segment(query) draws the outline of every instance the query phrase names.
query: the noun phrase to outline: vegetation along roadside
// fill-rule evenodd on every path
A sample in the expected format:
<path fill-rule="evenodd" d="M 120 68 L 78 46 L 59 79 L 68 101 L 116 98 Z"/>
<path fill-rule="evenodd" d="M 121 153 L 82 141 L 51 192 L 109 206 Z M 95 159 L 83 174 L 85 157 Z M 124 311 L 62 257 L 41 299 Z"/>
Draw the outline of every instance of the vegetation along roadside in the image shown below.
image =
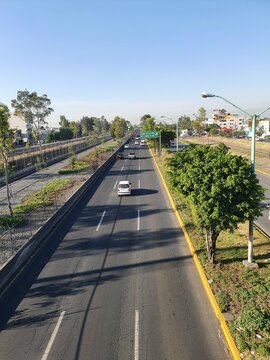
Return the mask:
<path fill-rule="evenodd" d="M 179 191 L 179 184 L 173 183 L 169 165 L 176 161 L 175 154 L 165 153 L 156 159 L 173 197 L 180 215 L 189 234 L 213 292 L 226 320 L 243 359 L 265 359 L 270 357 L 270 301 L 269 297 L 270 285 L 270 242 L 260 233 L 255 230 L 254 251 L 254 257 L 259 266 L 257 270 L 250 270 L 244 267 L 242 263 L 247 257 L 247 248 L 248 226 L 244 215 L 235 228 L 231 222 L 228 230 L 222 229 L 216 239 L 216 246 L 213 258 L 209 252 L 205 250 L 206 246 L 206 232 L 202 225 L 200 217 L 191 196 L 184 195 L 183 191 Z M 233 161 L 240 161 L 243 173 L 247 167 L 238 156 Z M 212 188 L 209 190 L 222 197 L 226 188 L 219 194 L 218 189 Z M 228 148 L 222 146 L 223 156 L 228 152 Z M 257 196 L 262 197 L 261 189 L 257 188 Z M 226 221 L 217 217 L 217 222 Z M 213 153 L 208 153 L 209 158 L 213 157 Z M 228 187 L 233 179 L 229 179 Z M 203 165 L 197 163 L 199 167 Z M 257 187 L 255 182 L 253 186 Z M 188 190 L 187 186 L 184 191 Z"/>

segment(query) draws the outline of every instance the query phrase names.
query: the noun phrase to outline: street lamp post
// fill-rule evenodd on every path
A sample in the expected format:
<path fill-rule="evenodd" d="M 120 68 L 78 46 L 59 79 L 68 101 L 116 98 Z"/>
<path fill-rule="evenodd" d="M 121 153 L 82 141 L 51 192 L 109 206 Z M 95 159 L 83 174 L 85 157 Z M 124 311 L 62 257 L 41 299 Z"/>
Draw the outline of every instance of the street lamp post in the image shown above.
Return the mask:
<path fill-rule="evenodd" d="M 177 142 L 176 147 L 177 153 L 179 149 L 179 136 L 178 123 L 178 119 L 176 122 L 176 136 Z M 171 118 L 166 116 L 161 115 L 163 116 L 159 116 L 162 118 L 166 118 L 174 122 L 175 121 Z"/>
<path fill-rule="evenodd" d="M 220 98 L 234 107 L 239 110 L 247 116 L 252 118 L 252 131 L 251 136 L 252 134 L 251 155 L 251 161 L 250 172 L 253 176 L 255 172 L 255 144 L 256 144 L 255 140 L 256 120 L 264 113 L 268 110 L 270 109 L 270 107 L 268 107 L 260 113 L 256 115 L 252 115 L 247 112 L 241 108 L 231 102 L 225 98 L 221 96 L 209 93 L 203 92 L 202 91 L 201 95 L 203 98 L 214 97 Z M 254 228 L 253 219 L 249 219 L 249 228 L 248 249 L 248 259 L 243 262 L 245 266 L 250 267 L 257 267 L 257 264 L 253 262 L 253 246 L 254 234 L 253 236 Z"/>

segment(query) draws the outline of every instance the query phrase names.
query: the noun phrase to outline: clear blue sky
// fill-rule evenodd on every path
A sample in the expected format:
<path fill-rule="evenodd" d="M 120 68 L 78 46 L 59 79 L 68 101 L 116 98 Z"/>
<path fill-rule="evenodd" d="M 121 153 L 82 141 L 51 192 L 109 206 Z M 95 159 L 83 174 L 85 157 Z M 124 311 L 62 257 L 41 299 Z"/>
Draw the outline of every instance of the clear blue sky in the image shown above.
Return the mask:
<path fill-rule="evenodd" d="M 18 90 L 36 91 L 40 95 L 47 94 L 55 111 L 49 119 L 50 125 L 57 125 L 61 113 L 71 120 L 78 120 L 83 116 L 105 116 L 110 122 L 117 114 L 136 124 L 144 113 L 149 113 L 157 118 L 161 115 L 177 118 L 182 115 L 191 115 L 204 105 L 210 115 L 213 108 L 226 108 L 229 112 L 234 110 L 218 99 L 201 99 L 200 91 L 207 91 L 223 96 L 248 111 L 260 111 L 270 105 L 270 22 L 270 0 L 83 0 L 0 0 L 1 19 L 0 24 L 1 43 L 0 52 L 0 101 L 10 106 L 10 100 L 16 98 Z"/>

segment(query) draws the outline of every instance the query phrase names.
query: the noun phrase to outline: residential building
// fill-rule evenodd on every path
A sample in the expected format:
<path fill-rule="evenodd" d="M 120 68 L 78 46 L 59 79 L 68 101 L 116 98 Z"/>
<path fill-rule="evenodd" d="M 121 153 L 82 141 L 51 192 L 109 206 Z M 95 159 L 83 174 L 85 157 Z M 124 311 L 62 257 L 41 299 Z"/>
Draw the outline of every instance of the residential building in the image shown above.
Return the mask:
<path fill-rule="evenodd" d="M 263 131 L 263 133 L 261 137 L 264 138 L 270 138 L 270 119 L 262 119 L 264 120 L 260 120 L 257 128 L 262 129 Z"/>

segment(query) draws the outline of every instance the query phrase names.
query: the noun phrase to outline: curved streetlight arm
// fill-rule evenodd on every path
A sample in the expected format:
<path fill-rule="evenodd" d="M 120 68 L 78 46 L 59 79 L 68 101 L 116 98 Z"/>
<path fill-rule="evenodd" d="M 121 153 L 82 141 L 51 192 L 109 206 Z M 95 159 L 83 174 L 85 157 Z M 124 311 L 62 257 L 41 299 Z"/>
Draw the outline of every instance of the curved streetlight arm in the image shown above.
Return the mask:
<path fill-rule="evenodd" d="M 257 118 L 268 110 L 270 109 L 270 106 L 268 107 L 260 113 L 256 115 L 252 115 L 244 110 L 238 106 L 234 104 L 225 98 L 221 96 L 205 92 L 202 92 L 201 95 L 204 98 L 212 97 L 216 97 L 221 99 L 228 103 L 242 112 L 248 116 L 251 117 L 255 116 Z"/>
<path fill-rule="evenodd" d="M 270 109 L 270 106 L 268 107 L 260 113 L 256 116 L 258 117 L 264 113 L 268 110 Z"/>
<path fill-rule="evenodd" d="M 173 119 L 169 117 L 163 115 L 159 116 L 162 118 L 166 118 L 172 121 L 173 121 Z"/>
<path fill-rule="evenodd" d="M 214 95 L 215 97 L 223 99 L 223 100 L 231 105 L 245 114 L 250 117 L 251 117 L 253 116 L 238 106 L 234 104 L 228 100 L 223 97 L 218 95 Z"/>

